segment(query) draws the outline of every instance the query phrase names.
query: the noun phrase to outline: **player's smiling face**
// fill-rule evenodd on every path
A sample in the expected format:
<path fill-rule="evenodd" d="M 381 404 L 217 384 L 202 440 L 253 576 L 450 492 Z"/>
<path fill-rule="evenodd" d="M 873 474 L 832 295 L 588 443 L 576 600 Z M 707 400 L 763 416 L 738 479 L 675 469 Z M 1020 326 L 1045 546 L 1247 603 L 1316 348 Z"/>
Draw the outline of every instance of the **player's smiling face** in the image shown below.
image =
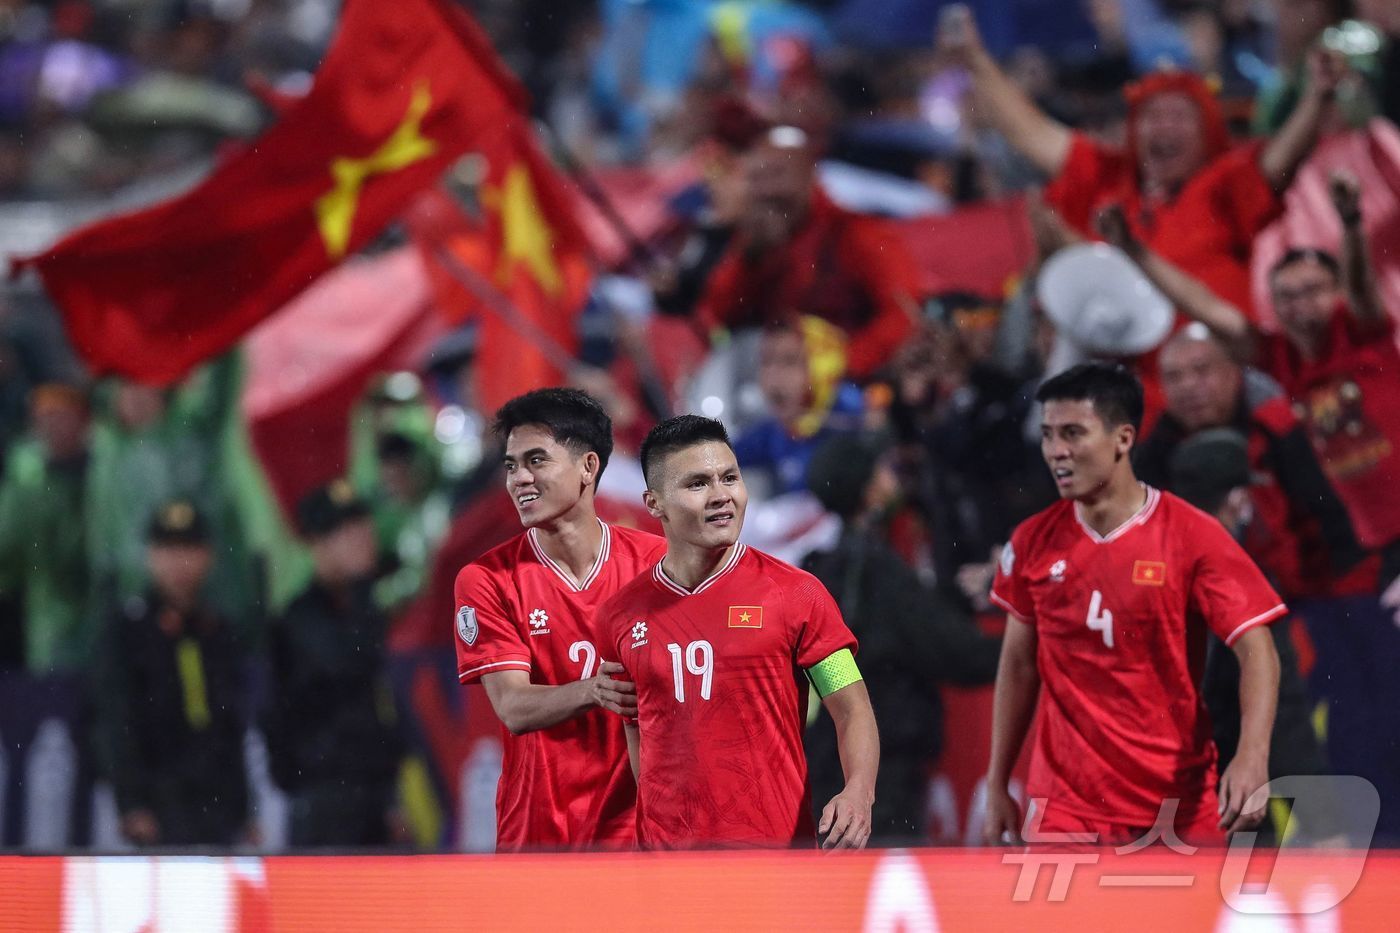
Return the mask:
<path fill-rule="evenodd" d="M 648 489 L 645 499 L 649 512 L 662 521 L 667 539 L 706 549 L 727 548 L 738 541 L 747 504 L 747 492 L 733 451 L 726 443 L 707 441 L 668 453 L 659 465 L 656 487 Z"/>
<path fill-rule="evenodd" d="M 597 475 L 598 457 L 594 452 L 579 455 L 557 441 L 548 429 L 537 425 L 523 425 L 511 431 L 507 439 L 504 461 L 507 488 L 514 502 L 522 524 L 527 528 L 552 522 L 564 516 L 578 506 Z"/>
<path fill-rule="evenodd" d="M 1051 400 L 1044 403 L 1042 415 L 1042 454 L 1052 474 L 1061 498 L 1092 499 L 1107 487 L 1118 469 L 1125 468 L 1135 433 L 1130 425 L 1109 427 L 1098 414 L 1091 400 Z"/>

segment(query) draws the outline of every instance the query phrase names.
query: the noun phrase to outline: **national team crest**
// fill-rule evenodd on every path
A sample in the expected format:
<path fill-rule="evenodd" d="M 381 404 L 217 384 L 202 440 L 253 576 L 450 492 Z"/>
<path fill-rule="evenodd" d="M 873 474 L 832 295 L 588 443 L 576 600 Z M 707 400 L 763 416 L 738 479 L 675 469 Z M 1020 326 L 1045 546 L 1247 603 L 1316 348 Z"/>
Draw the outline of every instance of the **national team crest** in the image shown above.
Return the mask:
<path fill-rule="evenodd" d="M 1158 586 L 1164 586 L 1166 578 L 1166 566 L 1164 562 L 1150 561 L 1143 561 L 1139 560 L 1134 563 L 1132 574 L 1132 582 L 1137 585 Z"/>
<path fill-rule="evenodd" d="M 458 610 L 456 618 L 456 626 L 457 632 L 462 641 L 469 646 L 474 646 L 479 634 L 479 628 L 474 607 L 463 607 Z"/>
<path fill-rule="evenodd" d="M 763 606 L 731 606 L 728 610 L 728 628 L 762 628 L 763 622 Z"/>

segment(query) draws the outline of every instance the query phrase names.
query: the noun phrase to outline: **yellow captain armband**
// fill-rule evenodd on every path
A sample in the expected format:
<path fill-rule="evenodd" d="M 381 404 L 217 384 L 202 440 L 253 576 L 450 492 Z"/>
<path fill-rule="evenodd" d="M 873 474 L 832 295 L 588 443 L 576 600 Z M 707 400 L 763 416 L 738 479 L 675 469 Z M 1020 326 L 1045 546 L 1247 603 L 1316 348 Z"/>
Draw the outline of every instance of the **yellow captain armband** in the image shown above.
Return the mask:
<path fill-rule="evenodd" d="M 808 677 L 820 696 L 824 698 L 847 686 L 863 679 L 854 659 L 852 652 L 848 649 L 840 649 L 806 671 Z"/>

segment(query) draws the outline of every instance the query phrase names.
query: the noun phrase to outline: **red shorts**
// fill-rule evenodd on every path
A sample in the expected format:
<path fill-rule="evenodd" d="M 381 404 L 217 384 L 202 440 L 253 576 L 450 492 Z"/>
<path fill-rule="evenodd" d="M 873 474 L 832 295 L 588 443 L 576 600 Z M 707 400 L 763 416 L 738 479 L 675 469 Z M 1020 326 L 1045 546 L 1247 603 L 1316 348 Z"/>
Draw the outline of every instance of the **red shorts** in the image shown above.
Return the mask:
<path fill-rule="evenodd" d="M 1213 794 L 1207 805 L 1187 814 L 1174 813 L 1171 827 L 1154 823 L 1123 823 L 1069 813 L 1051 804 L 1040 807 L 1046 802 L 1039 799 L 1031 801 L 1023 831 L 1024 842 L 1036 848 L 1066 848 L 1121 847 L 1138 845 L 1158 847 L 1181 843 L 1194 847 L 1224 847 L 1228 842 L 1226 832 L 1219 828 L 1219 816 L 1215 811 Z M 1159 816 L 1157 823 L 1164 823 L 1164 817 Z"/>

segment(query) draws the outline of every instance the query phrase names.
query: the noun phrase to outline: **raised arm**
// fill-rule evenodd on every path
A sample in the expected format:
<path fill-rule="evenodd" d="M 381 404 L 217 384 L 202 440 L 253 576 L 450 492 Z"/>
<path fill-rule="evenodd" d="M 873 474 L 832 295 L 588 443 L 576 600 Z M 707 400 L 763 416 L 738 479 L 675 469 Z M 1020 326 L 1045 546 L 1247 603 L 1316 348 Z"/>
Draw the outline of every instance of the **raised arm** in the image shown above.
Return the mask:
<path fill-rule="evenodd" d="M 1001 69 L 983 44 L 972 13 L 966 5 L 960 4 L 944 8 L 937 43 L 937 50 L 948 59 L 966 68 L 972 80 L 976 111 L 1009 140 L 1011 145 L 1041 171 L 1052 178 L 1059 174 L 1068 158 L 1072 139 L 1070 130 L 1044 113 Z"/>
<path fill-rule="evenodd" d="M 1001 844 L 1005 833 L 1015 843 L 1020 843 L 1023 813 L 1009 791 L 1010 777 L 1033 719 L 1040 685 L 1036 659 L 1037 636 L 1033 627 L 1008 615 L 995 687 L 991 752 L 986 782 L 987 798 L 987 817 L 984 827 L 984 841 L 991 846 Z"/>
<path fill-rule="evenodd" d="M 1222 298 L 1201 281 L 1150 249 L 1133 234 L 1121 206 L 1115 205 L 1104 210 L 1097 219 L 1099 231 L 1106 241 L 1120 249 L 1134 261 L 1148 278 L 1178 310 L 1207 327 L 1225 341 L 1238 358 L 1247 359 L 1252 355 L 1252 330 L 1249 320 L 1236 306 Z"/>
<path fill-rule="evenodd" d="M 635 684 L 629 681 L 615 680 L 609 675 L 623 671 L 621 664 L 603 661 L 595 677 L 560 685 L 531 684 L 529 673 L 522 670 L 507 670 L 483 675 L 481 680 L 493 709 L 511 734 L 518 735 L 547 728 L 581 715 L 596 706 L 627 717 L 636 716 Z"/>
<path fill-rule="evenodd" d="M 1324 119 L 1336 94 L 1338 85 L 1346 71 L 1345 60 L 1336 52 L 1315 48 L 1309 55 L 1306 86 L 1298 103 L 1284 124 L 1263 148 L 1259 157 L 1260 170 L 1274 190 L 1281 194 L 1290 186 L 1300 165 L 1311 153 L 1318 139 Z"/>
<path fill-rule="evenodd" d="M 1329 193 L 1340 220 L 1342 229 L 1341 260 L 1343 279 L 1351 311 L 1359 323 L 1368 328 L 1378 328 L 1388 323 L 1370 257 L 1368 245 L 1364 231 L 1360 200 L 1360 183 L 1354 176 L 1334 171 L 1329 180 Z"/>

